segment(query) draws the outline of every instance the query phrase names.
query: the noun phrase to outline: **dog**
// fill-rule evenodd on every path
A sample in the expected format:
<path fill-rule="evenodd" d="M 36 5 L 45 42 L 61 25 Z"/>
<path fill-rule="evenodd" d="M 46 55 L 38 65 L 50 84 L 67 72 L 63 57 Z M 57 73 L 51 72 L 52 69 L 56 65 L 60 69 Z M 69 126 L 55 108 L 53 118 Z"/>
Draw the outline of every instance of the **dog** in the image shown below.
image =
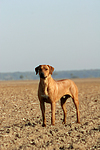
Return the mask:
<path fill-rule="evenodd" d="M 66 100 L 70 97 L 71 97 L 75 105 L 76 109 L 77 119 L 77 123 L 80 123 L 80 115 L 79 108 L 78 93 L 78 89 L 76 85 L 73 81 L 69 79 L 65 79 L 56 81 L 51 76 L 54 70 L 54 68 L 52 66 L 48 65 L 40 65 L 35 68 L 36 76 L 39 72 L 40 80 L 38 90 L 38 97 L 40 102 L 40 106 L 42 114 L 43 122 L 42 126 L 45 127 L 46 127 L 46 123 L 45 110 L 45 102 L 51 104 L 51 124 L 54 125 L 55 125 L 55 103 L 59 100 L 61 100 L 61 106 L 63 110 L 64 114 L 63 122 L 61 123 L 65 124 L 66 122 L 66 118 L 67 114 L 66 109 Z"/>

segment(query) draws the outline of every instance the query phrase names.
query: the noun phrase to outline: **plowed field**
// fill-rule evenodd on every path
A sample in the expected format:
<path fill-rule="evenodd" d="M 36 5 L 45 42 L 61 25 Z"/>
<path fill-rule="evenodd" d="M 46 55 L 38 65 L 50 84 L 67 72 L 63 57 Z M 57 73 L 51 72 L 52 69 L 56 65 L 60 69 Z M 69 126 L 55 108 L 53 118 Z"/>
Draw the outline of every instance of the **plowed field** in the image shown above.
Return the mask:
<path fill-rule="evenodd" d="M 66 125 L 62 125 L 63 112 L 60 105 L 60 101 L 56 105 L 56 115 L 55 126 L 51 126 L 51 109 L 50 104 L 46 104 L 46 112 L 47 126 L 42 128 L 42 119 L 41 114 L 38 97 L 37 98 L 38 81 L 0 81 L 0 150 L 38 150 L 60 150 L 58 149 L 65 150 L 69 149 L 82 150 L 96 150 L 100 149 L 100 78 L 96 79 L 76 79 L 74 80 L 79 90 L 80 117 L 81 124 L 76 124 L 76 112 L 75 107 L 71 98 L 68 99 L 66 103 L 67 113 L 67 120 Z"/>

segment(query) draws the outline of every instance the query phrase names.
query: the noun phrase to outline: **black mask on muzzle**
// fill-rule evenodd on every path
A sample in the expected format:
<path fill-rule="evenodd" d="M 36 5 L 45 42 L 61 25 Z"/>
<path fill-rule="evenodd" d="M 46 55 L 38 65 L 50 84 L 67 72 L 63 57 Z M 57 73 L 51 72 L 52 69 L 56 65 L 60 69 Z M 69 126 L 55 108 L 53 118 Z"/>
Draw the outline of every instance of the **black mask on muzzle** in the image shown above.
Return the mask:
<path fill-rule="evenodd" d="M 40 75 L 40 78 L 45 79 L 46 77 L 45 78 L 43 71 Z"/>

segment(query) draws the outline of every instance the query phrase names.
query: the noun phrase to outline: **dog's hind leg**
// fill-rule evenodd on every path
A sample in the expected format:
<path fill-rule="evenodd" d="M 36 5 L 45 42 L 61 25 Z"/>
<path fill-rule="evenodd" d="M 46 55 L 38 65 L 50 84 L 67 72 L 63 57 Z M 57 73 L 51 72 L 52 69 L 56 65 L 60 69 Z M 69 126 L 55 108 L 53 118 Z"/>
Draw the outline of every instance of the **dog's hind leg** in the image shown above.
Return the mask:
<path fill-rule="evenodd" d="M 61 106 L 63 110 L 64 115 L 62 124 L 66 124 L 67 111 L 66 108 L 66 101 L 68 97 L 66 94 L 65 96 L 64 96 L 60 99 L 61 101 Z"/>
<path fill-rule="evenodd" d="M 63 110 L 64 115 L 62 124 L 65 124 L 66 122 L 67 113 L 66 106 L 66 99 L 62 98 L 61 99 L 61 106 Z"/>
<path fill-rule="evenodd" d="M 68 95 L 65 95 L 60 99 L 61 101 L 61 106 L 63 110 L 64 116 L 62 124 L 66 124 L 67 113 L 66 106 L 66 100 L 70 97 L 72 96 Z"/>
<path fill-rule="evenodd" d="M 80 123 L 80 116 L 79 107 L 79 103 L 78 98 L 73 98 L 73 101 L 75 105 L 77 118 L 77 123 Z"/>

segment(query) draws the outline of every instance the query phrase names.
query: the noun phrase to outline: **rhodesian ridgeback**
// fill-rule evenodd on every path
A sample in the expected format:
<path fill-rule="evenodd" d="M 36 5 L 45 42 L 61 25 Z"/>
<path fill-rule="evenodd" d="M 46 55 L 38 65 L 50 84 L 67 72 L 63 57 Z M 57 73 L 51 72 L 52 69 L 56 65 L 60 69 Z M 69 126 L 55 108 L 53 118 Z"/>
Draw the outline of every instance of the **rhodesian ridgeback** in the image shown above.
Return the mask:
<path fill-rule="evenodd" d="M 61 106 L 63 110 L 64 114 L 63 123 L 64 125 L 66 122 L 66 118 L 67 114 L 66 109 L 66 103 L 67 98 L 71 97 L 72 98 L 76 108 L 77 119 L 77 123 L 80 123 L 80 115 L 79 108 L 78 93 L 78 89 L 76 85 L 72 80 L 66 79 L 55 81 L 51 76 L 54 70 L 55 69 L 51 66 L 47 65 L 40 65 L 35 68 L 36 74 L 36 76 L 39 72 L 40 80 L 38 90 L 38 96 L 40 103 L 41 113 L 42 111 L 43 125 L 41 126 L 46 126 L 45 108 L 45 102 L 51 104 L 51 124 L 54 125 L 55 125 L 55 103 L 59 100 L 61 100 Z"/>

